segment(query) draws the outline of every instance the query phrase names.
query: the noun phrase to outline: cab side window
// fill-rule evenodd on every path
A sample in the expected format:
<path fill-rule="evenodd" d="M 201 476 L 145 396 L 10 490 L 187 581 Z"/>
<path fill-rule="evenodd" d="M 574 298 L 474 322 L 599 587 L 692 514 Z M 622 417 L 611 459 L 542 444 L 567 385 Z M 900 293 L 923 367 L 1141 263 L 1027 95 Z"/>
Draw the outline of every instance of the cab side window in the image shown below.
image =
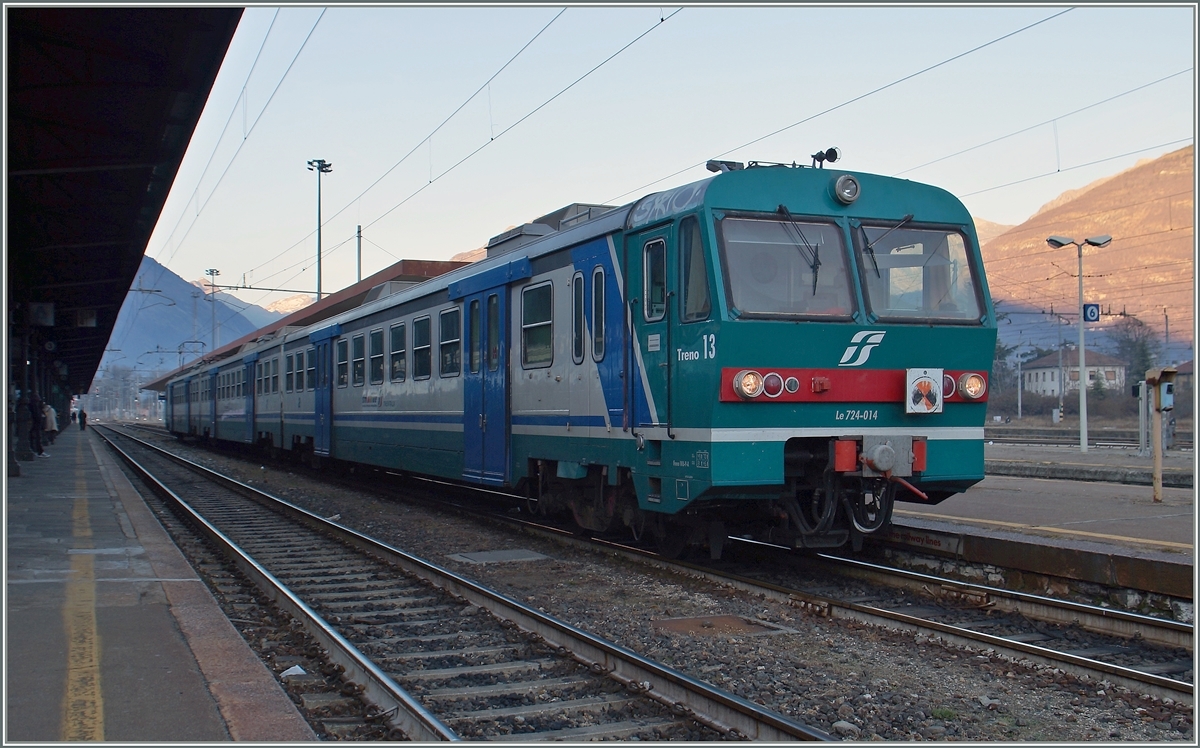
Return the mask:
<path fill-rule="evenodd" d="M 694 216 L 689 216 L 680 223 L 680 255 L 682 263 L 682 277 L 683 303 L 682 320 L 686 322 L 703 320 L 709 317 L 711 309 L 709 286 L 699 222 Z"/>
<path fill-rule="evenodd" d="M 644 319 L 649 322 L 661 320 L 665 316 L 666 308 L 666 245 L 664 240 L 656 239 L 647 243 L 644 247 L 644 263 L 643 267 L 644 281 Z"/>

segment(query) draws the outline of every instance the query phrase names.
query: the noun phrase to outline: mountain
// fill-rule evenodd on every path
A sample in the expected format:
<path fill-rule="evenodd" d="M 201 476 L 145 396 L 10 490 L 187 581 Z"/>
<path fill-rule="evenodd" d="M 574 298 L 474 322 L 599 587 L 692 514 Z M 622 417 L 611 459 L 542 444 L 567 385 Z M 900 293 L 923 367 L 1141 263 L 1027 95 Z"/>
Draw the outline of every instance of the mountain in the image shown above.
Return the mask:
<path fill-rule="evenodd" d="M 109 366 L 133 368 L 141 372 L 166 372 L 195 357 L 202 351 L 213 350 L 213 325 L 216 321 L 218 343 L 232 341 L 284 316 L 246 303 L 228 294 L 216 293 L 215 314 L 210 299 L 202 288 L 181 278 L 151 258 L 143 256 L 139 271 L 118 315 L 107 349 L 100 366 L 101 370 Z"/>
<path fill-rule="evenodd" d="M 982 245 L 1014 228 L 1013 226 L 994 223 L 981 218 L 973 217 L 978 238 Z"/>
<path fill-rule="evenodd" d="M 277 313 L 285 316 L 300 310 L 310 305 L 315 302 L 315 298 L 305 294 L 296 294 L 271 303 L 266 308 L 267 311 Z"/>
<path fill-rule="evenodd" d="M 1169 323 L 1171 358 L 1177 361 L 1191 358 L 1195 284 L 1194 189 L 1194 147 L 1188 146 L 1062 195 L 1047 204 L 1025 222 L 981 243 L 989 286 L 1000 311 L 1016 311 L 1001 329 L 1002 340 L 1012 345 L 1014 338 L 1043 345 L 1054 343 L 1057 335 L 1053 317 L 1041 313 L 1052 309 L 1073 326 L 1062 331 L 1067 342 L 1075 339 L 1078 298 L 1078 252 L 1073 244 L 1055 250 L 1045 243 L 1048 236 L 1064 236 L 1082 242 L 1089 237 L 1109 234 L 1113 241 L 1104 249 L 1086 245 L 1083 252 L 1084 302 L 1101 304 L 1102 321 L 1088 326 L 1090 338 L 1103 348 L 1104 330 L 1122 319 L 1122 313 L 1134 316 L 1157 332 L 1159 341 L 1164 341 Z"/>

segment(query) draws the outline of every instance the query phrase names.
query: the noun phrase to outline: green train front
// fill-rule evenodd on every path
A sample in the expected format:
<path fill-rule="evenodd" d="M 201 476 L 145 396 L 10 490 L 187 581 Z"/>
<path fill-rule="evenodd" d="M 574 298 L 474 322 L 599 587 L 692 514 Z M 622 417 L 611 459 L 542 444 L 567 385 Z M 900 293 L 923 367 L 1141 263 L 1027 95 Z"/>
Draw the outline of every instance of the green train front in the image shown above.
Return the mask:
<path fill-rule="evenodd" d="M 634 206 L 626 223 L 624 258 L 633 365 L 631 390 L 649 393 L 649 398 L 633 397 L 630 424 L 640 453 L 632 472 L 640 512 L 653 513 L 651 526 L 666 550 L 709 540 L 717 554 L 725 533 L 797 547 L 861 546 L 861 538 L 889 524 L 894 500 L 937 502 L 983 479 L 983 428 L 996 325 L 972 221 L 965 207 L 945 190 L 900 179 L 822 169 L 734 164 L 734 169 L 709 180 L 646 198 Z"/>

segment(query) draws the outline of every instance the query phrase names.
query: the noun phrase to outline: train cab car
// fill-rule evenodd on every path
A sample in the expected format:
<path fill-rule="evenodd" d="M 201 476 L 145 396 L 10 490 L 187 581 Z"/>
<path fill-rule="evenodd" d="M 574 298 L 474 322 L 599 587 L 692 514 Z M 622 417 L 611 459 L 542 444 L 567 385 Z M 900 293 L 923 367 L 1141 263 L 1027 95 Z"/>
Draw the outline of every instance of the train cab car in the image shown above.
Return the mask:
<path fill-rule="evenodd" d="M 984 421 L 996 324 L 972 219 L 960 201 L 939 188 L 899 179 L 823 168 L 720 162 L 718 175 L 618 207 L 574 204 L 491 239 L 487 258 L 409 288 L 377 288 L 363 305 L 304 328 L 284 328 L 204 369 L 182 372 L 171 381 L 172 430 L 277 448 L 312 459 L 368 464 L 482 485 L 525 496 L 539 513 L 566 512 L 584 529 L 653 535 L 664 554 L 675 555 L 691 544 L 706 544 L 716 556 L 728 535 L 800 548 L 856 547 L 889 524 L 895 500 L 935 503 L 982 480 Z M 210 407 L 197 387 L 217 393 Z"/>

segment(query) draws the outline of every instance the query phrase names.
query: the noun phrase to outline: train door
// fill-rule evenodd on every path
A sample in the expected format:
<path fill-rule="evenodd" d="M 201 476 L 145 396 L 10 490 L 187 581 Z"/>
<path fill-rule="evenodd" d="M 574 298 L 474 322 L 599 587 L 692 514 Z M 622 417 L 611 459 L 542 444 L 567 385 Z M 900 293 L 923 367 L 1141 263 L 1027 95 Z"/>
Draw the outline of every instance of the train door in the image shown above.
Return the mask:
<path fill-rule="evenodd" d="M 243 432 L 241 438 L 243 442 L 249 443 L 253 442 L 253 434 L 256 398 L 255 387 L 255 378 L 258 353 L 248 355 L 243 360 L 243 372 L 242 376 L 244 391 L 244 407 Z"/>
<path fill-rule="evenodd" d="M 508 291 L 506 286 L 500 286 L 464 297 L 466 323 L 464 333 L 467 344 L 467 358 L 464 377 L 464 478 L 477 482 L 500 485 L 507 482 L 509 461 L 509 414 L 507 321 L 508 317 Z"/>
<path fill-rule="evenodd" d="M 332 342 L 333 338 L 340 334 L 340 325 L 333 325 L 310 335 L 310 342 L 315 343 L 316 363 L 316 383 L 314 395 L 314 453 L 321 456 L 329 456 L 332 451 L 333 410 L 332 405 L 332 378 L 331 374 L 333 349 Z"/>
<path fill-rule="evenodd" d="M 627 239 L 625 261 L 627 312 L 632 333 L 627 364 L 631 428 L 645 439 L 660 442 L 665 438 L 671 438 L 671 420 L 670 383 L 672 351 L 671 329 L 677 321 L 672 319 L 673 275 L 667 269 L 676 266 L 672 226 L 667 224 L 632 235 Z"/>
<path fill-rule="evenodd" d="M 331 340 L 326 340 L 316 344 L 317 376 L 315 395 L 315 423 L 314 450 L 316 454 L 326 456 L 330 454 L 332 445 L 332 399 L 331 380 L 329 376 L 331 349 Z"/>
<path fill-rule="evenodd" d="M 218 436 L 216 427 L 217 423 L 217 406 L 218 380 L 220 373 L 216 368 L 209 372 L 207 397 L 209 402 L 204 406 L 204 410 L 208 412 L 209 425 L 208 434 L 215 438 Z"/>
<path fill-rule="evenodd" d="M 195 430 L 191 418 L 193 410 L 192 401 L 193 379 L 190 377 L 183 382 L 183 394 L 185 418 L 183 432 L 189 434 L 194 434 Z"/>

